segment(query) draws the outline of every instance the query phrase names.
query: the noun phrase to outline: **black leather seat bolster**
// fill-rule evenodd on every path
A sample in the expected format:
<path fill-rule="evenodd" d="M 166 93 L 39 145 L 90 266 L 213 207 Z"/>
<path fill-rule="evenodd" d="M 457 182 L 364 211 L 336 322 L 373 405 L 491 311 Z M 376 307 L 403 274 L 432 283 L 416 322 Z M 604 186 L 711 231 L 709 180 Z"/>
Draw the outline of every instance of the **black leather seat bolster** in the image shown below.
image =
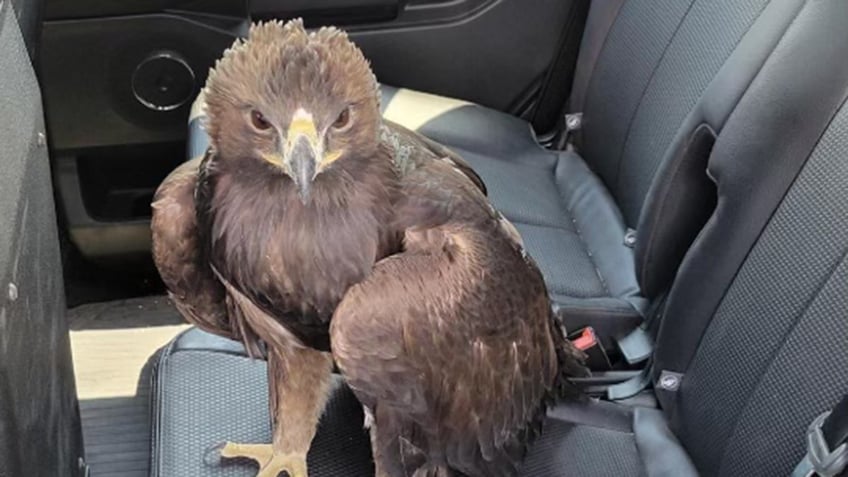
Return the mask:
<path fill-rule="evenodd" d="M 846 32 L 840 27 L 830 32 L 823 27 L 835 27 L 834 23 L 821 21 L 829 16 L 827 10 L 844 8 L 845 4 L 838 2 L 808 3 L 763 67 L 730 118 L 715 146 L 708 171 L 718 184 L 719 206 L 682 264 L 666 309 L 672 316 L 685 313 L 688 319 L 664 323 L 659 337 L 674 345 L 657 347 L 655 373 L 665 370 L 685 372 L 717 308 L 727 292 L 723 287 L 702 287 L 704 283 L 730 284 L 776 210 L 802 167 L 818 145 L 823 133 L 848 98 L 848 63 L 843 61 Z M 828 64 L 827 74 L 809 74 Z M 728 237 L 733 237 L 733 247 L 728 247 Z"/>
<path fill-rule="evenodd" d="M 633 410 L 633 428 L 637 447 L 647 472 L 648 476 L 695 476 L 699 475 L 692 461 L 679 441 L 670 429 L 665 416 L 661 410 L 636 407 Z"/>

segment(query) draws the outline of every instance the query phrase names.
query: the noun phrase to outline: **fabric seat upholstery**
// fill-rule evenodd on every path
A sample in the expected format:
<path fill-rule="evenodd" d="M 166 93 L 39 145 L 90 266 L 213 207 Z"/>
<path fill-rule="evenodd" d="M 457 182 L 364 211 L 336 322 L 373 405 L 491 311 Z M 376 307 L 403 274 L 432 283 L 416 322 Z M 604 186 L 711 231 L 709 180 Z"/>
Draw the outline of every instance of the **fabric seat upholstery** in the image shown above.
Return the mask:
<path fill-rule="evenodd" d="M 422 133 L 449 146 L 471 163 L 487 184 L 491 201 L 519 230 L 529 250 L 541 267 L 553 300 L 568 311 L 563 314 L 569 329 L 592 325 L 603 337 L 620 335 L 638 325 L 646 302 L 640 296 L 633 266 L 632 250 L 623 244 L 626 229 L 617 206 L 604 186 L 575 152 L 547 150 L 539 145 L 529 124 L 517 118 L 477 105 L 383 85 L 381 89 L 384 116 Z"/>
<path fill-rule="evenodd" d="M 544 233 L 562 240 L 527 246 L 543 267 L 555 300 L 580 309 L 583 299 L 608 303 L 609 320 L 622 319 L 617 304 L 622 299 L 632 304 L 638 296 L 654 299 L 667 289 L 681 258 L 711 211 L 714 188 L 704 171 L 711 141 L 697 141 L 703 131 L 719 134 L 729 114 L 802 5 L 803 1 L 731 0 L 715 2 L 696 0 L 684 2 L 623 3 L 588 78 L 583 108 L 584 122 L 578 157 L 561 157 L 538 146 L 528 123 L 469 103 L 403 90 L 383 89 L 386 116 L 448 145 L 462 153 L 488 182 L 493 202 L 524 232 L 542 226 L 584 232 L 589 222 L 598 223 L 601 234 L 584 233 L 581 248 L 565 234 Z M 604 201 L 604 213 L 582 208 L 594 201 L 572 200 L 578 186 Z M 569 258 L 586 253 L 598 272 L 593 278 L 578 263 L 572 270 L 552 270 L 573 263 Z M 634 251 L 621 251 L 626 228 L 636 229 Z M 616 273 L 610 273 L 602 263 L 616 263 Z M 622 257 L 629 256 L 635 263 L 623 265 Z M 691 152 L 693 142 L 704 150 Z M 644 311 L 644 299 L 635 309 Z M 622 289 L 609 281 L 625 284 Z M 601 291 L 606 280 L 609 289 Z"/>
<path fill-rule="evenodd" d="M 160 352 L 154 373 L 156 404 L 154 408 L 152 477 L 227 476 L 251 476 L 254 468 L 243 462 L 220 462 L 210 448 L 221 441 L 266 442 L 270 439 L 270 421 L 267 398 L 267 370 L 264 362 L 249 359 L 240 344 L 191 328 L 182 334 Z M 536 477 L 555 477 L 563 474 L 600 477 L 613 475 L 686 477 L 697 475 L 687 455 L 669 429 L 661 412 L 655 409 L 626 407 L 608 403 L 590 401 L 585 403 L 562 405 L 551 410 L 542 436 L 529 452 L 520 475 Z M 364 417 L 360 405 L 340 379 L 336 379 L 308 459 L 311 477 L 373 477 L 369 437 L 363 427 Z"/>

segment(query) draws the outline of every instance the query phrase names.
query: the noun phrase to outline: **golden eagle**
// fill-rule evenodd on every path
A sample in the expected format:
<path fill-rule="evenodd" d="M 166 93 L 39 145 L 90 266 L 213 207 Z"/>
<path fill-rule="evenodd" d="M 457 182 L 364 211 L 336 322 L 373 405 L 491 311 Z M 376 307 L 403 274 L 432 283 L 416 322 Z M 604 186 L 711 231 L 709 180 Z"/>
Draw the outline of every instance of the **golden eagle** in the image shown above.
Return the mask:
<path fill-rule="evenodd" d="M 204 157 L 184 163 L 166 178 L 154 197 L 152 227 L 154 259 L 174 303 L 187 320 L 207 331 L 242 341 L 251 355 L 267 357 L 274 432 L 271 445 L 228 443 L 219 450 L 224 457 L 250 457 L 260 464 L 259 476 L 307 476 L 306 457 L 326 400 L 334 361 L 373 420 L 372 438 L 378 475 L 397 476 L 421 472 L 459 472 L 469 475 L 511 475 L 544 416 L 546 405 L 568 387 L 565 375 L 582 372 L 579 354 L 565 339 L 552 313 L 541 273 L 524 252 L 517 233 L 487 202 L 483 182 L 459 156 L 418 134 L 381 119 L 377 82 L 365 58 L 342 31 L 330 27 L 307 33 L 300 21 L 256 23 L 245 41 L 238 40 L 213 67 L 204 91 L 211 147 Z"/>

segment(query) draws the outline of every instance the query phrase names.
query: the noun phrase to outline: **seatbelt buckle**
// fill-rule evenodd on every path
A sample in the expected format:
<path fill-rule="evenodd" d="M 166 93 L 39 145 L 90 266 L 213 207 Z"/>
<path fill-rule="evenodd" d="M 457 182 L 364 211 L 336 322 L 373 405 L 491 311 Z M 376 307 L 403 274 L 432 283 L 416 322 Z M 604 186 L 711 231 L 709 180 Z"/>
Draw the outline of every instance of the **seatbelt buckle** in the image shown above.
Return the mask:
<path fill-rule="evenodd" d="M 827 411 L 818 416 L 811 424 L 808 429 L 806 438 L 807 444 L 807 453 L 802 461 L 798 465 L 791 477 L 810 477 L 814 476 L 827 477 L 837 477 L 848 467 L 848 443 L 844 440 L 835 443 L 835 448 L 832 448 L 824 434 L 823 427 L 831 415 L 831 411 Z"/>
<path fill-rule="evenodd" d="M 589 368 L 594 371 L 603 371 L 611 369 L 611 364 L 606 352 L 592 327 L 585 327 L 570 334 L 568 338 L 574 346 L 584 352 L 587 356 L 586 363 Z"/>

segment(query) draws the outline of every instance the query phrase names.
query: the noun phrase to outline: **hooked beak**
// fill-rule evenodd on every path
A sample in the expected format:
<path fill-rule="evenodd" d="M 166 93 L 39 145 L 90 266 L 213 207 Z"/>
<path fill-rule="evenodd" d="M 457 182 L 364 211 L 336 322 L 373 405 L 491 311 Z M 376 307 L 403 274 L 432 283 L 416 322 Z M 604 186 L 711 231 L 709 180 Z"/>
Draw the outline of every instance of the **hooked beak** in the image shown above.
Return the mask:
<path fill-rule="evenodd" d="M 303 203 L 307 203 L 310 197 L 311 187 L 317 173 L 320 150 L 317 131 L 311 115 L 300 108 L 294 115 L 290 124 L 284 147 L 284 154 L 285 162 L 292 178 L 298 188 L 298 192 Z"/>
<path fill-rule="evenodd" d="M 289 168 L 291 172 L 291 176 L 297 187 L 302 202 L 305 203 L 309 200 L 312 184 L 316 174 L 316 158 L 317 156 L 314 145 L 306 136 L 301 135 L 295 138 L 285 157 Z"/>
<path fill-rule="evenodd" d="M 309 201 L 312 187 L 316 176 L 324 170 L 342 155 L 341 151 L 326 152 L 321 143 L 311 114 L 299 108 L 293 115 L 286 137 L 280 137 L 277 152 L 273 153 L 260 153 L 262 158 L 273 165 L 282 169 L 294 182 L 297 188 L 301 201 L 305 204 Z"/>

